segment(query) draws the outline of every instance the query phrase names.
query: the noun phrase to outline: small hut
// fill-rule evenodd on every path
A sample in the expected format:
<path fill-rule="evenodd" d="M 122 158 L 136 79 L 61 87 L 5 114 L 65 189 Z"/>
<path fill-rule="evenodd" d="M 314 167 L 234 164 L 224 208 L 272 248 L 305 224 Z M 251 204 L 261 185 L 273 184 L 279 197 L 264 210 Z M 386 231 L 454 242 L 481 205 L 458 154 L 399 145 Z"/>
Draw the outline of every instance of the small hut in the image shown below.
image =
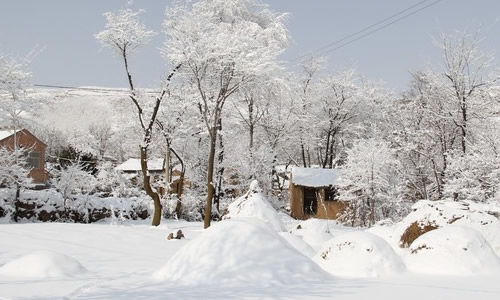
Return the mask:
<path fill-rule="evenodd" d="M 339 195 L 336 185 L 340 177 L 340 169 L 305 168 L 295 167 L 292 170 L 291 179 L 289 187 L 291 216 L 298 219 L 307 219 L 311 217 L 327 219 L 336 219 L 342 213 L 346 206 L 345 202 L 339 201 Z"/>

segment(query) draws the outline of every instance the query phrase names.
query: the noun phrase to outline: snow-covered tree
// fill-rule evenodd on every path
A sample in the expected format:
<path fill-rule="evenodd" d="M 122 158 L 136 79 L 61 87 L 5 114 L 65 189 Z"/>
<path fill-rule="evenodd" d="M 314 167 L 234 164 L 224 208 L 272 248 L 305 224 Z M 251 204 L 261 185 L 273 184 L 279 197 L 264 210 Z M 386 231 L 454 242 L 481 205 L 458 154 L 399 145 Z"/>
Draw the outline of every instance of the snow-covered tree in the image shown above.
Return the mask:
<path fill-rule="evenodd" d="M 29 94 L 28 89 L 31 85 L 31 79 L 32 75 L 28 68 L 29 66 L 29 59 L 15 59 L 11 57 L 0 54 L 0 121 L 5 126 L 13 127 L 13 133 L 17 130 L 21 128 L 23 123 L 28 115 L 35 110 L 37 101 Z M 17 150 L 17 140 L 14 140 L 15 147 Z"/>
<path fill-rule="evenodd" d="M 30 170 L 27 163 L 27 157 L 25 152 L 19 149 L 15 150 L 0 147 L 0 187 L 7 187 L 15 190 L 15 196 L 13 204 L 14 210 L 14 220 L 17 220 L 17 202 L 19 201 L 21 189 L 29 187 L 32 181 L 29 175 Z"/>
<path fill-rule="evenodd" d="M 341 196 L 343 200 L 348 202 L 348 207 L 342 218 L 354 225 L 370 226 L 380 219 L 398 216 L 399 210 L 406 208 L 402 204 L 398 194 L 400 187 L 399 177 L 397 173 L 398 168 L 398 164 L 395 158 L 393 149 L 389 147 L 388 143 L 378 138 L 361 139 L 354 143 L 353 147 L 347 151 L 348 157 L 347 163 L 343 166 L 339 187 Z"/>
<path fill-rule="evenodd" d="M 154 33 L 146 29 L 145 25 L 140 22 L 139 17 L 140 11 L 134 11 L 130 9 L 123 9 L 116 14 L 109 12 L 104 14 L 107 20 L 105 29 L 95 36 L 104 45 L 115 50 L 123 61 L 128 82 L 130 92 L 129 96 L 137 110 L 139 123 L 142 130 L 142 141 L 140 145 L 140 153 L 144 187 L 147 194 L 152 198 L 154 205 L 154 212 L 152 222 L 153 226 L 158 226 L 161 221 L 161 215 L 162 208 L 160 194 L 152 185 L 147 163 L 149 155 L 149 148 L 151 144 L 153 132 L 159 110 L 162 103 L 165 98 L 169 97 L 170 93 L 169 85 L 174 74 L 181 65 L 177 65 L 174 69 L 166 78 L 159 93 L 152 99 L 139 91 L 135 88 L 133 79 L 128 64 L 129 55 L 138 48 L 147 44 Z"/>
<path fill-rule="evenodd" d="M 481 38 L 479 34 L 472 34 L 465 32 L 459 32 L 454 34 L 443 35 L 441 45 L 443 52 L 444 68 L 445 66 L 444 76 L 447 80 L 447 90 L 449 93 L 449 98 L 453 105 L 453 110 L 449 113 L 454 123 L 459 130 L 459 135 L 462 153 L 466 153 L 467 145 L 474 141 L 471 136 L 470 123 L 474 119 L 483 111 L 486 105 L 484 96 L 485 90 L 493 84 L 499 77 L 490 74 L 493 56 L 481 51 L 479 45 Z"/>
<path fill-rule="evenodd" d="M 465 154 L 458 152 L 453 153 L 450 157 L 450 165 L 446 172 L 446 181 L 444 185 L 444 198 L 452 201 L 465 200 L 469 200 L 479 202 L 485 202 L 493 200 L 500 187 L 500 156 L 483 145 L 481 146 L 472 148 Z"/>
<path fill-rule="evenodd" d="M 164 26 L 167 39 L 163 52 L 172 63 L 182 65 L 182 74 L 193 86 L 194 91 L 197 95 L 195 104 L 198 108 L 207 133 L 210 139 L 208 152 L 207 191 L 204 226 L 209 227 L 212 215 L 212 202 L 216 191 L 214 174 L 216 150 L 219 139 L 225 103 L 241 88 L 248 82 L 274 69 L 274 61 L 287 45 L 288 35 L 284 23 L 285 15 L 272 12 L 267 6 L 255 0 L 203 0 L 192 4 L 188 2 L 178 4 L 168 9 Z"/>
<path fill-rule="evenodd" d="M 326 60 L 324 57 L 309 57 L 301 62 L 301 72 L 296 80 L 297 82 L 297 87 L 295 91 L 295 100 L 292 104 L 294 108 L 295 128 L 297 143 L 300 147 L 299 152 L 300 152 L 301 164 L 305 167 L 310 167 L 314 158 L 314 148 L 311 149 L 311 146 L 316 144 L 316 136 L 311 133 L 311 125 L 317 121 L 313 111 L 320 99 L 318 78 L 321 71 L 325 68 Z"/>
<path fill-rule="evenodd" d="M 25 186 L 31 182 L 31 179 L 29 179 L 28 175 L 30 171 L 27 165 L 26 156 L 24 152 L 19 150 L 15 151 L 10 150 L 0 146 L 0 185 L 10 187 L 17 185 Z"/>
<path fill-rule="evenodd" d="M 361 89 L 356 81 L 356 76 L 354 70 L 348 70 L 324 79 L 320 81 L 320 96 L 314 108 L 315 121 L 318 137 L 318 151 L 317 149 L 318 163 L 324 168 L 333 168 L 337 160 L 342 147 L 343 137 L 350 125 L 354 125 L 355 118 L 359 113 L 359 105 L 363 96 L 359 94 Z"/>
<path fill-rule="evenodd" d="M 118 13 L 108 12 L 104 13 L 107 22 L 104 30 L 94 36 L 100 41 L 102 45 L 111 49 L 123 60 L 127 75 L 128 82 L 131 90 L 134 90 L 133 80 L 129 68 L 128 61 L 130 54 L 137 50 L 139 48 L 147 44 L 155 33 L 152 31 L 147 29 L 145 25 L 139 21 L 139 16 L 144 10 L 135 11 L 131 9 L 121 9 Z"/>

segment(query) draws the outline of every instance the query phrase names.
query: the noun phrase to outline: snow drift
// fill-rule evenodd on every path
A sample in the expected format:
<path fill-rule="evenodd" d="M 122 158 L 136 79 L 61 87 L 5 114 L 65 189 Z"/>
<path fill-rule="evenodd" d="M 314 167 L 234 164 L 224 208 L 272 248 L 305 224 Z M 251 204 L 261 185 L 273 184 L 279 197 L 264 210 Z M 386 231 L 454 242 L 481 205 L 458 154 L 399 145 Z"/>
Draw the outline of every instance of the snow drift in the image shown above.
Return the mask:
<path fill-rule="evenodd" d="M 322 268 L 331 273 L 338 276 L 353 277 L 376 277 L 394 274 L 405 270 L 405 266 L 402 260 L 394 251 L 388 243 L 381 238 L 373 234 L 365 232 L 351 232 L 339 236 L 327 241 L 316 255 L 314 259 Z"/>
<path fill-rule="evenodd" d="M 256 218 L 268 223 L 275 231 L 285 231 L 284 227 L 281 222 L 278 213 L 266 199 L 264 195 L 261 192 L 258 182 L 255 180 L 251 182 L 249 190 L 246 194 L 232 202 L 228 207 L 228 212 L 224 217 L 224 219 L 228 219 L 244 217 L 245 218 L 249 217 Z"/>
<path fill-rule="evenodd" d="M 454 225 L 445 227 L 428 232 L 416 239 L 409 248 L 410 252 L 406 260 L 408 269 L 415 272 L 445 275 L 464 275 L 483 274 L 500 273 L 500 259 L 494 252 L 489 244 L 479 232 L 473 229 L 462 226 Z"/>
<path fill-rule="evenodd" d="M 10 277 L 17 279 L 43 279 L 57 277 L 57 278 L 74 276 L 86 272 L 86 269 L 76 260 L 68 256 L 52 251 L 38 251 L 26 255 L 9 262 L 0 267 L 0 276 Z"/>
<path fill-rule="evenodd" d="M 206 230 L 199 236 L 184 246 L 158 271 L 153 275 L 156 280 L 165 280 L 187 285 L 213 284 L 244 285 L 253 284 L 261 286 L 267 286 L 277 284 L 301 284 L 307 281 L 329 280 L 330 276 L 322 270 L 311 260 L 298 252 L 262 221 L 254 218 L 237 218 L 217 223 Z"/>

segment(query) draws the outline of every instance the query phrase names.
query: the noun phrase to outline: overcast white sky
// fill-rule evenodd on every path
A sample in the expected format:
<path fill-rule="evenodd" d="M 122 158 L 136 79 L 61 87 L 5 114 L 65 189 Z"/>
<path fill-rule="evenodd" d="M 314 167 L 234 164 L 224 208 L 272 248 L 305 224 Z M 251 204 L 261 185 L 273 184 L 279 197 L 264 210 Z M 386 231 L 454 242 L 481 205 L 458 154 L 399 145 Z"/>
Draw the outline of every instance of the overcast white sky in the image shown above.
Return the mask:
<path fill-rule="evenodd" d="M 120 62 L 113 57 L 111 51 L 101 48 L 93 36 L 104 27 L 103 12 L 125 7 L 127 0 L 43 0 L 0 0 L 0 52 L 21 57 L 35 48 L 43 48 L 32 64 L 35 83 L 56 85 L 103 86 L 121 87 L 127 85 Z M 483 48 L 489 51 L 498 52 L 500 43 L 500 0 L 444 0 L 439 3 L 376 33 L 329 54 L 329 68 L 333 70 L 353 66 L 368 78 L 384 80 L 390 88 L 405 89 L 409 79 L 409 71 L 423 68 L 431 62 L 439 63 L 440 53 L 433 41 L 440 33 L 466 29 L 476 30 L 480 26 L 485 37 Z M 283 56 L 282 60 L 291 60 L 346 36 L 416 3 L 420 0 L 265 0 L 275 11 L 290 12 L 289 29 L 294 42 Z M 150 45 L 132 58 L 132 69 L 138 82 L 144 87 L 155 87 L 166 68 L 158 50 L 163 40 L 163 34 L 158 34 Z M 156 0 L 134 0 L 132 8 L 144 8 L 143 20 L 153 30 L 160 32 L 165 7 L 172 1 Z"/>

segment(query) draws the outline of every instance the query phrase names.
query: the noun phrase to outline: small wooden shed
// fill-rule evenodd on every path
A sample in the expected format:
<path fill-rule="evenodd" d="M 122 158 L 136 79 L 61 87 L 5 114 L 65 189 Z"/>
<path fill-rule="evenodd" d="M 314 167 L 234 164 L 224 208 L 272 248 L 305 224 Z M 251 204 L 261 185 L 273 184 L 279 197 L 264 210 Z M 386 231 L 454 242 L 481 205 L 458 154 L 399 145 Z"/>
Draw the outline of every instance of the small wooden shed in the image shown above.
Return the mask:
<path fill-rule="evenodd" d="M 326 219 L 337 219 L 346 207 L 346 203 L 340 200 L 338 190 L 336 185 L 340 177 L 340 169 L 309 168 L 293 167 L 289 187 L 291 216 L 298 219 L 307 219 L 312 217 Z"/>
<path fill-rule="evenodd" d="M 26 129 L 23 129 L 15 131 L 12 129 L 0 130 L 0 147 L 4 147 L 10 151 L 13 151 L 16 142 L 19 148 L 27 150 L 27 161 L 28 165 L 31 169 L 29 175 L 33 180 L 34 183 L 39 184 L 46 184 L 49 177 L 48 173 L 45 169 L 45 162 L 46 144 L 36 137 Z"/>

